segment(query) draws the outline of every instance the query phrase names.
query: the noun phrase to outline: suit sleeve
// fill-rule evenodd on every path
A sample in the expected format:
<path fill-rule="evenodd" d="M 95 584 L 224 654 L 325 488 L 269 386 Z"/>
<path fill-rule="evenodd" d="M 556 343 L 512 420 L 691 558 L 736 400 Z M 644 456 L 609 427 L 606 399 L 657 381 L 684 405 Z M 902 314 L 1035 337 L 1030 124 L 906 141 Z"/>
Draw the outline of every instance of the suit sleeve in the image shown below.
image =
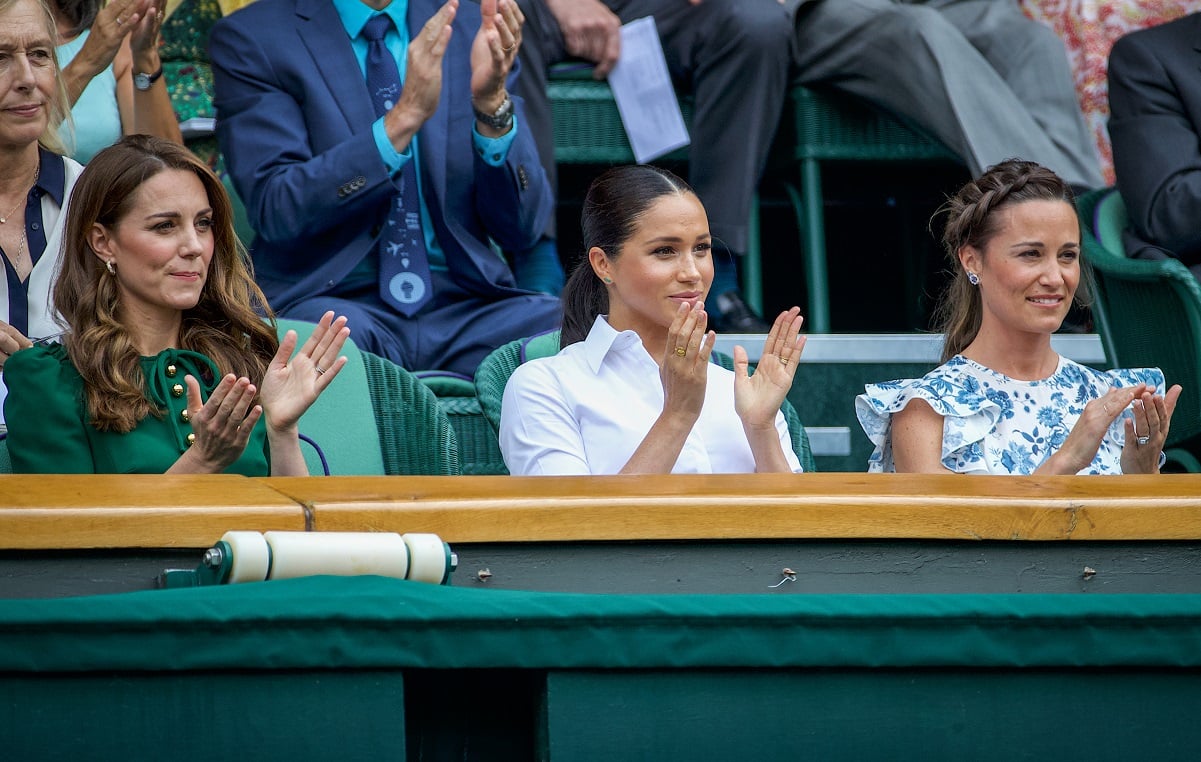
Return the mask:
<path fill-rule="evenodd" d="M 83 412 L 82 383 L 65 358 L 65 349 L 57 347 L 33 347 L 16 352 L 6 363 L 3 379 L 9 390 L 5 403 L 5 416 L 8 428 L 7 442 L 14 473 L 95 473 L 95 467 Z"/>
<path fill-rule="evenodd" d="M 533 136 L 524 117 L 524 104 L 518 96 L 512 95 L 517 116 L 514 128 L 517 132 L 501 165 L 492 166 L 474 150 L 475 202 L 477 213 L 487 231 L 501 248 L 510 251 L 522 251 L 533 246 L 545 230 L 554 212 L 555 200 L 540 160 Z M 506 87 L 511 94 L 515 90 L 519 64 L 515 64 Z"/>
<path fill-rule="evenodd" d="M 1108 72 L 1111 115 L 1109 125 L 1118 184 L 1135 231 L 1142 238 L 1176 253 L 1201 252 L 1201 227 L 1197 223 L 1197 210 L 1201 208 L 1201 137 L 1198 125 L 1190 117 L 1177 82 L 1158 55 L 1152 40 L 1141 32 L 1118 40 L 1111 53 Z"/>
<path fill-rule="evenodd" d="M 369 127 L 315 156 L 312 150 L 304 106 L 287 90 L 272 57 L 267 54 L 250 18 L 243 15 L 249 8 L 216 24 L 210 36 L 210 54 L 214 79 L 218 140 L 237 189 L 245 202 L 250 222 L 258 234 L 269 240 L 288 240 L 329 230 L 344 221 L 348 212 L 370 198 L 373 203 L 395 191 L 376 147 Z M 355 183 L 354 193 L 339 193 L 338 188 Z M 280 44 L 276 36 L 264 35 L 269 43 Z"/>

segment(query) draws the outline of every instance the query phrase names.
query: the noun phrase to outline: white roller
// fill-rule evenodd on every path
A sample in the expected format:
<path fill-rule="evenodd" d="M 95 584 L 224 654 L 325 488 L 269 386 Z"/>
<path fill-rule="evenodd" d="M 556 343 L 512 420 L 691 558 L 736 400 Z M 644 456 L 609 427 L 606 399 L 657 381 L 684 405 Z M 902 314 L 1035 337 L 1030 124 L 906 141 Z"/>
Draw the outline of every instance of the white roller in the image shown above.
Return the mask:
<path fill-rule="evenodd" d="M 404 541 L 397 533 L 370 533 L 336 532 L 316 533 L 271 531 L 264 534 L 272 553 L 269 579 L 284 579 L 318 574 L 348 576 L 371 574 L 405 579 L 409 567 L 409 553 Z"/>
<path fill-rule="evenodd" d="M 266 540 L 262 534 L 252 531 L 228 531 L 221 538 L 230 548 L 232 558 L 228 583 L 235 583 L 265 581 L 271 562 L 271 551 Z"/>
<path fill-rule="evenodd" d="M 402 538 L 408 547 L 410 558 L 410 566 L 407 579 L 440 585 L 448 573 L 448 561 L 446 547 L 438 535 L 430 533 L 405 533 Z"/>

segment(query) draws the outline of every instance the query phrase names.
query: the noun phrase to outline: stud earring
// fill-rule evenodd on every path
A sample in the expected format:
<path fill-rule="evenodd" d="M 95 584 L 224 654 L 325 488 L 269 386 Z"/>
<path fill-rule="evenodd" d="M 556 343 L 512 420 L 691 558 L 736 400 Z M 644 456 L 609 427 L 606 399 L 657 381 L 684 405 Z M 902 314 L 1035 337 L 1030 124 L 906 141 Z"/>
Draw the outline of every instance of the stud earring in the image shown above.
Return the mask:
<path fill-rule="evenodd" d="M 603 282 L 607 284 L 611 284 L 613 283 L 612 279 L 606 276 L 602 278 Z"/>
<path fill-rule="evenodd" d="M 972 286 L 978 286 L 980 282 L 979 276 L 975 273 L 969 271 L 967 275 L 967 279 Z"/>
<path fill-rule="evenodd" d="M 105 265 L 107 270 L 109 274 L 114 276 L 116 275 L 116 271 L 112 260 L 105 260 Z"/>

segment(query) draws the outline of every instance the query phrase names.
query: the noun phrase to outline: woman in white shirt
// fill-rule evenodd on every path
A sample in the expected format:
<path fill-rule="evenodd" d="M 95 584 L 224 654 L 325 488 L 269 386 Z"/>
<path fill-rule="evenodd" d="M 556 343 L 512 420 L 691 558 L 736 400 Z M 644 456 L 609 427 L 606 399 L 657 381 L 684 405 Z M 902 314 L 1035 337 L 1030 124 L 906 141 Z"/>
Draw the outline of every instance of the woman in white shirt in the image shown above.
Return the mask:
<path fill-rule="evenodd" d="M 790 389 L 804 343 L 798 307 L 780 313 L 767 337 L 755 375 L 748 375 L 748 355 L 741 346 L 734 348 L 734 373 L 709 361 L 716 334 L 708 329 L 704 301 L 712 281 L 711 238 L 705 210 L 689 185 L 668 171 L 649 166 L 611 168 L 594 181 L 585 199 L 582 222 L 586 259 L 580 262 L 563 290 L 564 316 L 560 353 L 523 364 L 513 373 L 504 393 L 499 444 L 510 472 L 517 475 L 648 473 L 800 472 L 780 407 Z"/>

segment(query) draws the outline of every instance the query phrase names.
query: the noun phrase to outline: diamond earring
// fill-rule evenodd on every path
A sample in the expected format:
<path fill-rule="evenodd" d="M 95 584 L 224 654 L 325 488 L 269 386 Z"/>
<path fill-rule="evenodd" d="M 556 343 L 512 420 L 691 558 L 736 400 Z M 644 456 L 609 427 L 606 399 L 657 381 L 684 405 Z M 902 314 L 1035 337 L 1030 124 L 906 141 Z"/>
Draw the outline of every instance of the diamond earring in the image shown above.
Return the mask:
<path fill-rule="evenodd" d="M 978 286 L 980 282 L 979 276 L 975 273 L 969 271 L 967 275 L 967 279 L 972 286 Z"/>

